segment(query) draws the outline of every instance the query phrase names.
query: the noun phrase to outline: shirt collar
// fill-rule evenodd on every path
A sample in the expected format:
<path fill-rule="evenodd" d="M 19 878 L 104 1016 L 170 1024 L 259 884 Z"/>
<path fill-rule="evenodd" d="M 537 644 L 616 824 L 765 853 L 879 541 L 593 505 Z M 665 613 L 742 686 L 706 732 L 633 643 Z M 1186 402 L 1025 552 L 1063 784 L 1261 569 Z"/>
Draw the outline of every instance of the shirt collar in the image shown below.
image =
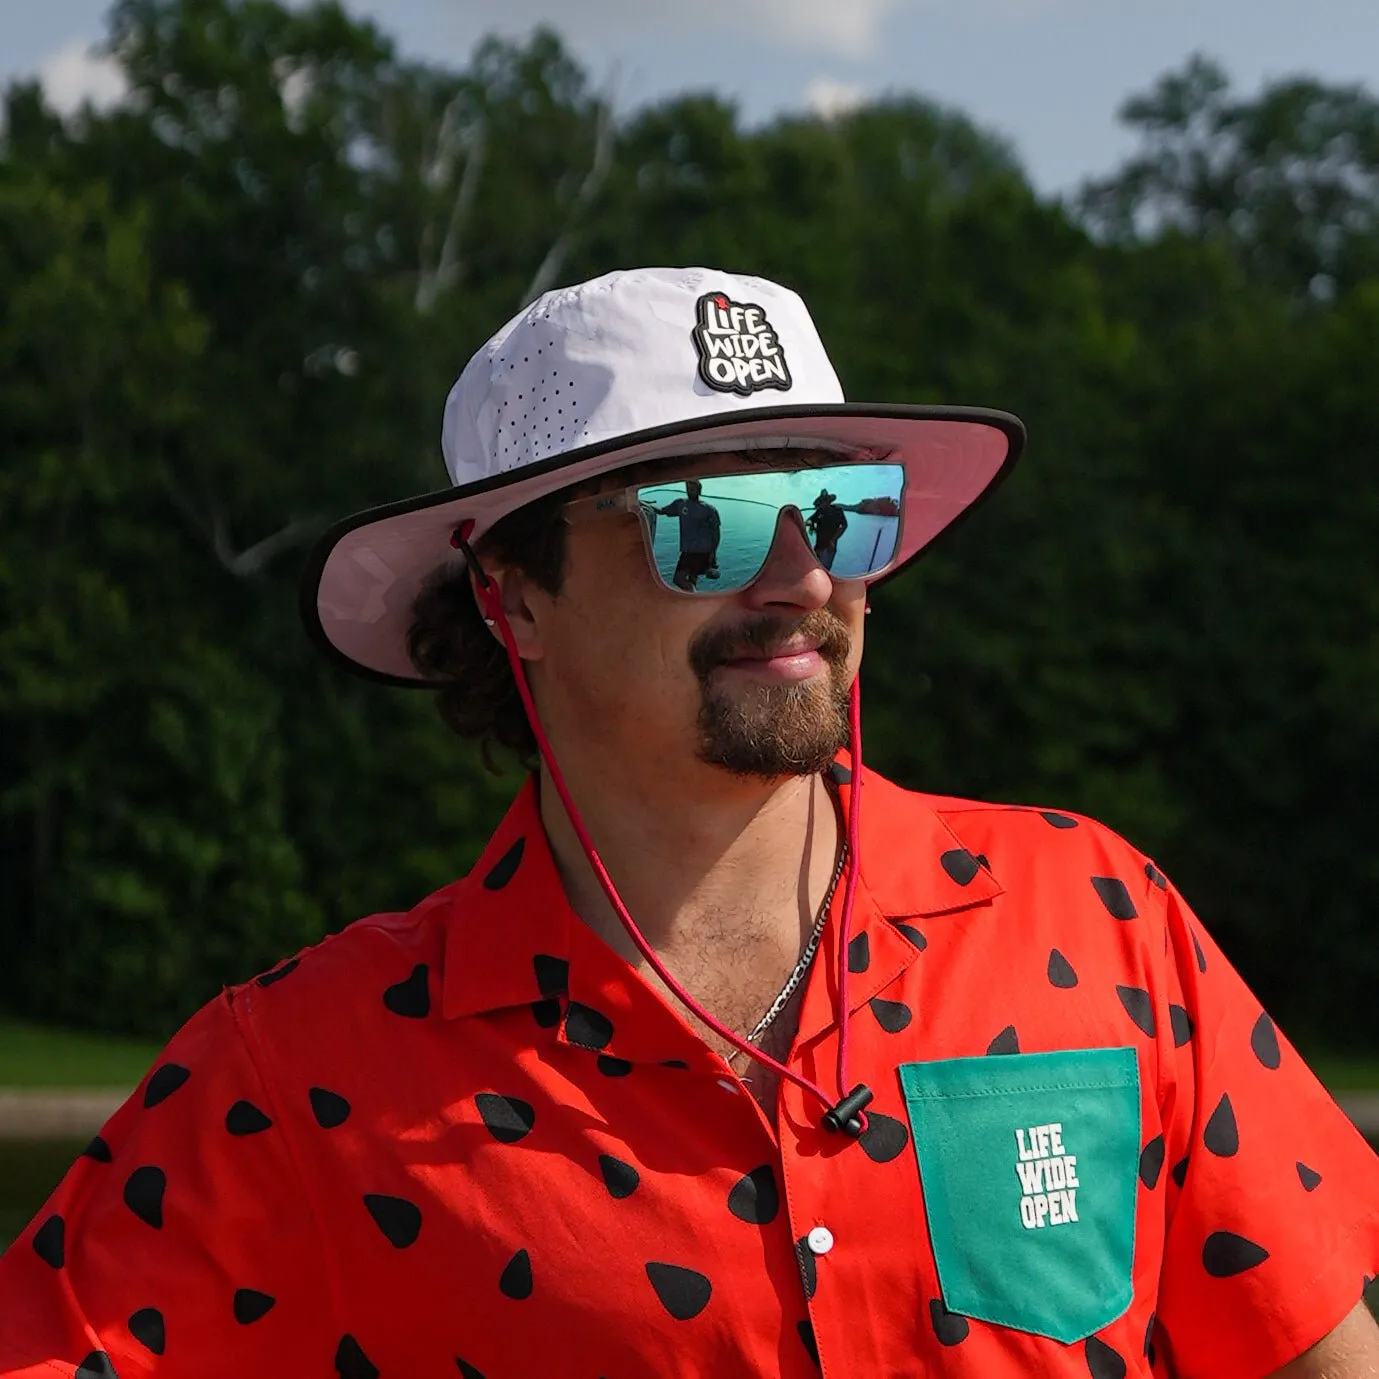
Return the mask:
<path fill-rule="evenodd" d="M 461 1017 L 568 996 L 616 1019 L 641 982 L 613 951 L 576 918 L 568 903 L 541 823 L 535 779 L 526 781 L 470 874 L 455 887 L 446 929 L 442 1008 L 445 1018 Z M 937 813 L 926 796 L 903 790 L 867 769 L 862 796 L 861 867 L 854 913 L 853 933 L 890 928 L 879 921 L 941 916 L 987 902 L 1003 892 L 987 864 L 970 852 Z M 913 938 L 877 933 L 870 941 L 886 945 L 874 972 L 878 978 L 903 956 L 914 957 Z M 851 806 L 851 779 L 841 762 L 832 769 L 845 817 Z M 866 1000 L 870 981 L 849 982 L 850 1006 Z M 674 1026 L 682 1036 L 685 1024 L 667 1008 L 670 1025 L 664 1030 L 644 1032 L 669 1037 Z M 832 914 L 838 916 L 844 887 L 840 883 Z"/>

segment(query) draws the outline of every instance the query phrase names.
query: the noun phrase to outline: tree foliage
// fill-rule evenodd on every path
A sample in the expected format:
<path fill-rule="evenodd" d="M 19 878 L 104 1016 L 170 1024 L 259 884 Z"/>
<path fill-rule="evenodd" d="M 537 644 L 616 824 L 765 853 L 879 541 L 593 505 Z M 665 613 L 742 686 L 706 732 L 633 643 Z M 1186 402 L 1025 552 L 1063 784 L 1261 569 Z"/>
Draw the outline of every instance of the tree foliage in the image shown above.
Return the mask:
<path fill-rule="evenodd" d="M 543 288 L 637 262 L 702 263 L 785 280 L 808 300 L 851 397 L 1005 405 L 1031 424 L 1031 454 L 1001 495 L 912 573 L 877 590 L 865 679 L 868 758 L 917 787 L 1082 809 L 1125 831 L 1173 873 L 1285 1024 L 1316 1040 L 1373 1041 L 1379 948 L 1364 927 L 1379 868 L 1367 846 L 1365 788 L 1379 778 L 1379 502 L 1368 416 L 1379 330 L 1379 107 L 1364 90 L 1286 79 L 1246 97 L 1201 58 L 1124 107 L 1141 149 L 1070 208 L 1038 197 L 1008 148 L 956 112 L 918 98 L 891 97 L 830 120 L 789 116 L 752 130 L 714 93 L 689 94 L 619 117 L 552 33 L 481 45 L 463 71 L 403 60 L 386 36 L 332 4 L 288 8 L 269 0 L 120 0 L 109 31 L 132 92 L 121 108 L 59 120 L 31 85 L 8 91 L 0 176 L 0 907 L 0 1000 L 21 1012 L 160 1033 L 217 988 L 369 910 L 404 906 L 468 866 L 511 790 L 438 724 L 427 698 L 356 683 L 316 660 L 295 621 L 295 583 L 303 550 L 325 523 L 358 507 L 443 484 L 435 438 L 442 395 L 474 347 Z"/>

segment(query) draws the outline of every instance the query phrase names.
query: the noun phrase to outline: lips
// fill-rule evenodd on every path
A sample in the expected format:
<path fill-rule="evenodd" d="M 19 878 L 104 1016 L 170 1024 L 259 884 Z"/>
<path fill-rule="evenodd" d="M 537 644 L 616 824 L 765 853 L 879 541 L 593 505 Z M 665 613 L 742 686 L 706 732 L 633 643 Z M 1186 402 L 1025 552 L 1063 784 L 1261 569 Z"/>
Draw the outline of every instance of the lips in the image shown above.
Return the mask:
<path fill-rule="evenodd" d="M 788 658 L 818 652 L 822 644 L 819 639 L 791 638 L 773 648 L 761 651 L 747 650 L 735 656 L 727 658 L 727 663 L 738 661 L 765 661 Z"/>
<path fill-rule="evenodd" d="M 815 610 L 802 617 L 790 618 L 766 616 L 739 626 L 706 628 L 692 640 L 689 649 L 690 666 L 705 687 L 716 669 L 727 666 L 743 668 L 764 667 L 798 658 L 814 661 L 816 657 L 834 667 L 842 665 L 849 654 L 851 642 L 845 623 L 826 610 Z"/>

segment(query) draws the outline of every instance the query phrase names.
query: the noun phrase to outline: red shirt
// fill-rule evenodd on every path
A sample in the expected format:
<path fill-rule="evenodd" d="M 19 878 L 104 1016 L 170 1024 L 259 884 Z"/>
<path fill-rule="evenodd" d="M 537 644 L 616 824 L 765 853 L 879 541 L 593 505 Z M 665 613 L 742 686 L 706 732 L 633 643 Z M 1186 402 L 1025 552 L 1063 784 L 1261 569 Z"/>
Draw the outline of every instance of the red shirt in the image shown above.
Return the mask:
<path fill-rule="evenodd" d="M 0 1263 L 0 1375 L 226 1376 L 640 1379 L 644 1376 L 972 1376 L 1264 1376 L 1333 1329 L 1379 1266 L 1379 1170 L 1373 1157 L 1155 866 L 1100 825 L 1068 815 L 917 795 L 867 774 L 850 970 L 851 1068 L 876 1092 L 860 1142 L 818 1129 L 818 1107 L 790 1082 L 780 1088 L 778 1131 L 691 1027 L 570 912 L 526 786 L 472 873 L 406 913 L 368 918 L 211 1003 L 189 1022 Z M 831 1089 L 835 1054 L 836 903 L 804 997 L 791 1066 Z M 1092 1272 L 1062 1267 L 1089 1247 L 1104 1261 Z M 918 1144 L 931 1111 L 950 1129 Z M 997 1165 L 973 1187 L 968 1162 Z"/>

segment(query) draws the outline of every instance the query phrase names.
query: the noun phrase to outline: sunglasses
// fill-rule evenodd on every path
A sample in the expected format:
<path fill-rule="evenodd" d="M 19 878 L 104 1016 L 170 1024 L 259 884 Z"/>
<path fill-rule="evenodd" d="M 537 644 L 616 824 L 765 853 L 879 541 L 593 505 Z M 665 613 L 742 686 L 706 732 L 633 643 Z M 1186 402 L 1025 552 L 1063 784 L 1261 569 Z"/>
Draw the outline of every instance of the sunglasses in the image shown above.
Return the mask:
<path fill-rule="evenodd" d="M 643 483 L 567 503 L 563 512 L 574 520 L 627 511 L 638 515 L 651 568 L 664 588 L 684 593 L 718 595 L 736 592 L 750 585 L 760 574 L 770 555 L 782 518 L 800 525 L 819 564 L 837 580 L 871 579 L 885 572 L 900 550 L 905 474 L 902 464 L 853 462 L 792 469 L 764 469 Z"/>

